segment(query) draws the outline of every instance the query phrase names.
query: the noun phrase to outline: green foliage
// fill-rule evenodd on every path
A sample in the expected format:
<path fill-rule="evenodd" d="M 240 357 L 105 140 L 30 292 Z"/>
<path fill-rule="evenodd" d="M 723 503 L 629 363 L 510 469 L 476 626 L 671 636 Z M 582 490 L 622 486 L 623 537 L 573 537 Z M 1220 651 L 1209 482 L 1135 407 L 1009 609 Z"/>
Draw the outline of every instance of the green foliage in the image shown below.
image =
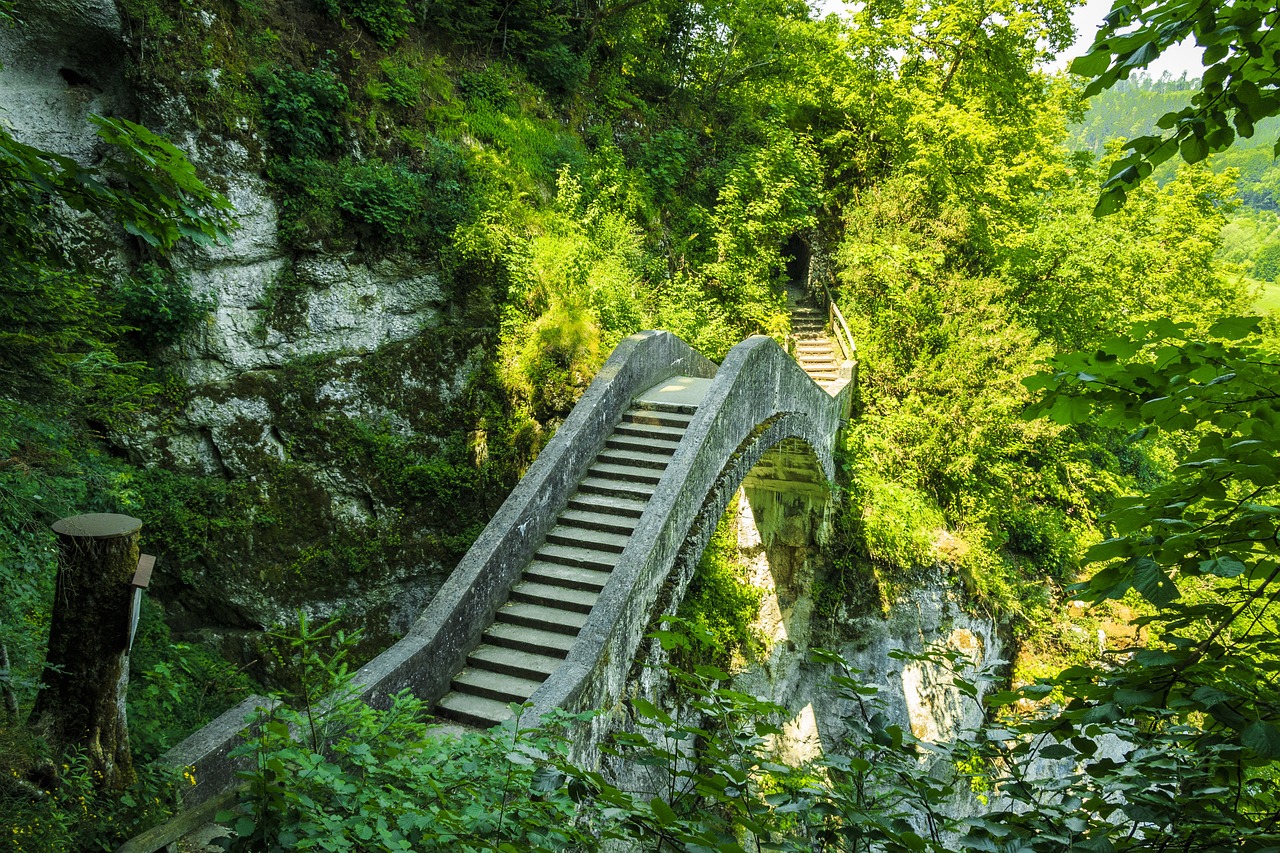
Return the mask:
<path fill-rule="evenodd" d="M 286 194 L 281 202 L 282 236 L 290 243 L 305 248 L 319 242 L 339 242 L 348 231 L 370 249 L 398 249 L 434 253 L 443 248 L 454 229 L 467 215 L 466 172 L 455 150 L 436 142 L 414 163 L 357 162 L 346 157 L 336 162 L 308 158 L 277 161 L 268 172 Z"/>
<path fill-rule="evenodd" d="M 246 675 L 207 647 L 173 642 L 161 606 L 149 596 L 144 596 L 142 612 L 130 657 L 130 682 L 127 696 L 130 744 L 135 756 L 145 761 L 153 760 L 196 730 L 249 695 L 253 686 Z"/>
<path fill-rule="evenodd" d="M 704 650 L 706 654 L 704 662 L 727 668 L 747 654 L 753 639 L 751 626 L 759 612 L 763 591 L 749 582 L 738 546 L 737 521 L 739 495 L 731 501 L 702 555 L 682 599 L 678 615 L 690 632 L 709 638 Z"/>
<path fill-rule="evenodd" d="M 0 780 L 0 808 L 5 816 L 5 849 L 18 853 L 81 853 L 92 850 L 113 850 L 130 837 L 174 814 L 178 802 L 177 791 L 181 783 L 171 769 L 148 766 L 138 768 L 138 781 L 124 791 L 100 791 L 88 758 L 83 752 L 61 757 L 39 755 L 39 744 L 11 742 L 4 736 L 10 734 L 0 729 L 0 752 L 13 775 Z M 27 771 L 33 771 L 43 784 L 16 781 Z M 22 766 L 32 760 L 36 766 Z"/>
<path fill-rule="evenodd" d="M 73 414 L 122 427 L 146 396 L 156 390 L 146 384 L 144 366 L 124 360 L 115 348 L 123 331 L 119 309 L 87 256 L 69 252 L 59 236 L 59 216 L 49 199 L 57 199 L 74 211 L 112 221 L 161 252 L 185 238 L 205 245 L 223 237 L 230 226 L 230 203 L 198 181 L 193 166 L 178 149 L 141 126 L 124 120 L 92 117 L 109 154 L 101 166 L 87 169 L 69 159 L 25 145 L 0 129 L 0 246 L 7 260 L 0 277 L 0 396 L 61 403 Z"/>
<path fill-rule="evenodd" d="M 285 241 L 301 248 L 355 237 L 368 249 L 437 252 L 468 212 L 467 169 L 457 149 L 427 134 L 417 137 L 411 154 L 393 161 L 342 156 L 348 147 L 347 115 L 353 108 L 347 85 L 339 78 L 332 53 L 312 73 L 262 65 L 255 73 L 263 96 L 263 117 L 273 156 L 267 171 L 280 193 L 281 233 Z M 407 105 L 415 98 L 413 77 L 401 66 L 386 60 L 382 66 L 387 83 L 370 87 L 370 96 Z"/>
<path fill-rule="evenodd" d="M 299 71 L 291 68 L 262 66 L 254 72 L 263 96 L 263 119 L 271 147 L 278 156 L 285 158 L 306 158 L 335 154 L 345 149 L 344 115 L 349 105 L 348 90 L 331 67 L 330 60 L 311 72 Z"/>
<path fill-rule="evenodd" d="M 1156 808 L 1151 819 L 1163 830 L 1210 849 L 1274 837 L 1269 815 L 1276 807 L 1273 779 L 1280 756 L 1280 702 L 1270 675 L 1280 664 L 1275 588 L 1280 569 L 1276 546 L 1279 409 L 1274 341 L 1259 336 L 1256 318 L 1224 318 L 1197 340 L 1187 325 L 1164 320 L 1138 325 L 1129 333 L 1104 343 L 1095 353 L 1065 356 L 1027 384 L 1046 395 L 1029 411 L 1065 422 L 1094 421 L 1130 431 L 1132 441 L 1165 442 L 1180 459 L 1168 478 L 1144 495 L 1122 499 L 1104 519 L 1113 536 L 1091 548 L 1087 556 L 1097 568 L 1075 594 L 1098 603 L 1136 592 L 1156 609 L 1143 620 L 1155 642 L 1103 676 L 1077 669 L 1064 672 L 1056 681 L 1071 699 L 1061 725 L 1067 736 L 1099 720 L 1114 722 L 1150 761 L 1142 769 L 1149 787 L 1168 784 L 1213 786 L 1223 793 L 1185 813 Z M 1176 756 L 1172 765 L 1153 761 L 1159 754 Z"/>
<path fill-rule="evenodd" d="M 300 614 L 297 634 L 278 638 L 295 677 L 294 702 L 260 712 L 253 736 L 236 752 L 252 760 L 248 790 L 237 813 L 224 816 L 239 833 L 231 850 L 295 849 L 321 845 L 329 849 L 354 850 L 376 845 L 381 849 L 449 850 L 510 849 L 563 849 L 584 844 L 591 837 L 576 826 L 574 802 L 557 767 L 568 746 L 559 727 L 517 734 L 519 718 L 511 727 L 488 734 L 447 735 L 424 724 L 426 704 L 404 692 L 393 697 L 389 709 L 379 712 L 354 699 L 350 692 L 351 675 L 344 660 L 352 641 L 329 624 L 313 628 Z"/>
<path fill-rule="evenodd" d="M 352 219 L 363 233 L 375 241 L 390 242 L 433 248 L 442 246 L 466 213 L 463 186 L 465 171 L 461 160 L 454 151 L 438 143 L 417 169 L 405 163 L 387 164 L 351 164 L 342 174 L 338 207 Z"/>
<path fill-rule="evenodd" d="M 938 540 L 946 528 L 942 515 L 926 496 L 917 491 L 870 476 L 858 484 L 858 496 L 852 499 L 854 512 L 860 507 L 865 542 L 871 559 L 890 565 L 911 569 L 932 563 L 938 555 Z"/>
<path fill-rule="evenodd" d="M 343 15 L 348 15 L 363 25 L 383 48 L 387 48 L 406 35 L 414 18 L 406 0 L 317 0 L 318 5 L 331 17 L 338 18 Z"/>
<path fill-rule="evenodd" d="M 423 18 L 438 26 L 458 44 L 483 46 L 488 52 L 515 59 L 524 65 L 532 77 L 552 92 L 569 93 L 584 81 L 589 70 L 589 61 L 577 50 L 578 30 L 585 22 L 580 9 L 564 0 L 516 0 L 500 2 L 493 0 L 427 0 L 422 5 Z"/>
<path fill-rule="evenodd" d="M 1131 153 L 1113 162 L 1096 209 L 1099 214 L 1111 213 L 1124 203 L 1128 192 L 1176 153 L 1189 165 L 1202 161 L 1211 153 L 1229 149 L 1238 138 L 1253 138 L 1259 123 L 1280 113 L 1273 77 L 1274 61 L 1261 45 L 1270 30 L 1270 7 L 1258 0 L 1204 4 L 1190 2 L 1119 4 L 1102 21 L 1089 52 L 1071 62 L 1071 72 L 1091 79 L 1085 89 L 1085 96 L 1094 95 L 1144 69 L 1168 48 L 1193 36 L 1202 53 L 1205 69 L 1186 106 L 1163 113 L 1155 125 L 1162 132 L 1130 138 L 1124 147 Z"/>
<path fill-rule="evenodd" d="M 1254 277 L 1265 281 L 1274 282 L 1280 273 L 1280 241 L 1272 241 L 1262 245 L 1254 255 L 1252 272 Z"/>
<path fill-rule="evenodd" d="M 120 321 L 125 324 L 143 352 L 152 352 L 157 348 L 173 344 L 194 327 L 209 311 L 209 304 L 194 297 L 187 282 L 168 270 L 153 262 L 143 264 L 132 274 L 115 283 L 112 294 L 113 300 L 120 304 Z"/>

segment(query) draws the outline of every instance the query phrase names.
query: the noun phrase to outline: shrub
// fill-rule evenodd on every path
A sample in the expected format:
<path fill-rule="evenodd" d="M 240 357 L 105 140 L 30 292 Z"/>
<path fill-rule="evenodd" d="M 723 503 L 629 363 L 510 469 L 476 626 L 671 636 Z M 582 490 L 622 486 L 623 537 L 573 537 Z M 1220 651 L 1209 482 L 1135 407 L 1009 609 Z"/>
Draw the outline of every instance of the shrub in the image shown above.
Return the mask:
<path fill-rule="evenodd" d="M 299 246 L 330 241 L 346 233 L 354 234 L 366 247 L 385 250 L 396 248 L 432 252 L 440 250 L 469 211 L 466 167 L 457 149 L 430 138 L 417 162 L 402 160 L 391 163 L 374 160 L 362 162 L 346 159 L 334 163 L 312 158 L 290 159 L 273 164 L 268 173 L 281 190 L 281 233 L 286 242 Z"/>
<path fill-rule="evenodd" d="M 1267 281 L 1275 281 L 1280 272 L 1280 241 L 1271 241 L 1260 247 L 1255 255 L 1253 265 L 1253 277 L 1259 279 Z"/>
<path fill-rule="evenodd" d="M 343 115 L 349 104 L 348 90 L 326 62 L 312 72 L 304 72 L 282 67 L 257 69 L 254 75 L 263 95 L 263 116 L 270 145 L 276 154 L 285 157 L 312 157 L 337 153 L 344 145 Z"/>
<path fill-rule="evenodd" d="M 134 275 L 123 278 L 115 284 L 113 291 L 114 298 L 120 305 L 120 317 L 124 324 L 132 328 L 131 334 L 144 352 L 175 343 L 209 311 L 208 303 L 193 296 L 189 284 L 158 264 L 148 262 L 141 265 Z"/>

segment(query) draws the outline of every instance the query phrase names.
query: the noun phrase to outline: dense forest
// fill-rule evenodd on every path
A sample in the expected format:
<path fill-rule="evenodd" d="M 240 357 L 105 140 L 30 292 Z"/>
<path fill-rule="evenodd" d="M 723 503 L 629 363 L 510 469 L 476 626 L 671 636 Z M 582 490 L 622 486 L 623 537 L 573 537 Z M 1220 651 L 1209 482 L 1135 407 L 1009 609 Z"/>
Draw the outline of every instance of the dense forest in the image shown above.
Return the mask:
<path fill-rule="evenodd" d="M 118 0 L 124 80 L 134 113 L 93 120 L 97 158 L 87 163 L 38 147 L 0 112 L 0 683 L 7 703 L 0 731 L 0 848 L 28 851 L 109 849 L 172 814 L 184 780 L 153 759 L 254 689 L 286 699 L 247 748 L 255 758 L 232 849 L 421 850 L 597 849 L 611 839 L 671 850 L 1268 850 L 1280 845 L 1280 603 L 1277 484 L 1280 233 L 1273 127 L 1194 164 L 1166 162 L 1107 217 L 1093 212 L 1120 145 L 1187 100 L 1199 81 L 1135 79 L 1085 101 L 1080 79 L 1041 68 L 1072 43 L 1069 5 L 1057 2 L 871 2 L 822 18 L 800 0 L 483 0 Z M 466 550 L 621 339 L 641 329 L 668 329 L 717 362 L 748 334 L 787 336 L 784 283 L 800 241 L 849 322 L 860 356 L 854 416 L 842 436 L 840 506 L 812 595 L 817 619 L 833 639 L 850 613 L 884 613 L 938 574 L 1011 640 L 1017 656 L 1001 671 L 972 673 L 954 650 L 932 654 L 980 709 L 981 726 L 930 742 L 878 711 L 876 686 L 819 652 L 856 714 L 845 749 L 793 767 L 769 753 L 782 709 L 731 688 L 731 669 L 750 658 L 754 598 L 717 538 L 671 633 L 670 681 L 693 717 L 637 701 L 647 732 L 618 740 L 602 767 L 579 767 L 565 757 L 572 719 L 457 738 L 433 730 L 424 703 L 404 695 L 386 712 L 339 700 L 323 738 L 311 724 L 313 705 L 396 637 L 387 620 L 312 605 L 403 560 L 449 569 Z M 124 791 L 99 789 L 88 758 L 26 723 L 40 686 L 57 570 L 51 521 L 90 510 L 136 515 L 169 578 L 147 598 L 131 660 L 128 715 L 138 778 Z M 262 347 L 310 327 L 323 264 L 404 271 L 439 290 L 430 324 L 369 351 L 288 352 L 268 368 L 204 375 L 197 348 L 227 316 L 225 303 L 198 286 L 202 262 L 257 227 L 237 204 L 241 174 L 261 182 L 274 212 L 273 271 L 253 306 Z M 149 453 L 206 406 L 267 387 L 280 452 L 217 450 L 216 474 Z M 212 587 L 222 564 L 285 603 L 278 623 L 229 614 L 216 643 L 203 617 L 233 610 Z M 336 458 L 373 510 L 342 520 L 316 472 Z M 0 18 L 17 44 L 53 13 L 34 0 L 0 6 Z M 631 764 L 666 772 L 662 791 L 634 791 L 608 769 Z M 315 414 L 336 388 L 357 389 L 340 416 Z M 433 371 L 448 394 L 405 378 L 410 367 Z"/>

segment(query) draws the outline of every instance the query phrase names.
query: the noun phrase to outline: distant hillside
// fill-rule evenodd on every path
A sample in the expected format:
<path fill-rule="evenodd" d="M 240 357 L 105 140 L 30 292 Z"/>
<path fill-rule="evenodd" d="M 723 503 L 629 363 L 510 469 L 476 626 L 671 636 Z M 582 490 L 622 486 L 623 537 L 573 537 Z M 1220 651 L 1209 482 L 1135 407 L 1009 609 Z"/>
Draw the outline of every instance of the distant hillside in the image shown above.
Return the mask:
<path fill-rule="evenodd" d="M 1122 140 L 1150 134 L 1157 130 L 1155 123 L 1162 115 L 1185 107 L 1198 85 L 1198 79 L 1185 77 L 1174 78 L 1167 74 L 1159 78 L 1139 77 L 1121 82 L 1113 88 L 1090 99 L 1090 108 L 1082 122 L 1069 127 L 1068 146 L 1076 150 L 1087 150 L 1101 156 L 1110 140 Z M 1210 156 L 1210 164 L 1216 173 L 1232 167 L 1239 170 L 1240 198 L 1245 205 L 1261 210 L 1280 210 L 1280 171 L 1273 156 L 1273 147 L 1280 136 L 1280 119 L 1271 118 L 1258 123 L 1255 134 L 1249 139 L 1238 139 L 1230 150 Z M 1178 162 L 1175 158 L 1155 175 L 1162 183 L 1170 177 Z"/>

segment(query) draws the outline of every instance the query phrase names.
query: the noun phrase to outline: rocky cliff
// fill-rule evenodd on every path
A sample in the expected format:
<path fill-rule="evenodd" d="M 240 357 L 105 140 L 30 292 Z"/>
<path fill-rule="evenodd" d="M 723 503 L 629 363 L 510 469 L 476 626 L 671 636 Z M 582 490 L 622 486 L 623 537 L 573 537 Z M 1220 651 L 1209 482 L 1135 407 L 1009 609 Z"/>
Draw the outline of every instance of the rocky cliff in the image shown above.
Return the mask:
<path fill-rule="evenodd" d="M 232 139 L 198 127 L 180 95 L 140 97 L 130 75 L 138 48 L 137 35 L 109 2 L 24 4 L 18 28 L 0 30 L 0 117 L 22 141 L 93 164 L 103 157 L 89 115 L 124 116 L 163 131 L 190 155 L 206 181 L 233 201 L 239 225 L 228 243 L 206 249 L 188 246 L 164 263 L 164 276 L 190 291 L 203 316 L 174 343 L 149 353 L 165 388 L 136 430 L 109 438 L 141 470 L 137 513 L 146 520 L 143 549 L 161 552 L 154 592 L 167 604 L 174 627 L 217 643 L 231 657 L 253 660 L 260 631 L 291 620 L 297 608 L 318 619 L 337 614 L 365 629 L 369 647 L 382 646 L 407 628 L 512 484 L 489 460 L 489 436 L 505 422 L 489 374 L 493 324 L 487 306 L 446 293 L 435 260 L 408 254 L 286 247 L 278 237 L 279 213 L 263 174 L 265 162 L 251 131 Z M 77 236 L 100 264 L 123 276 L 148 257 L 127 235 L 91 231 Z M 213 26 L 211 13 L 201 12 L 200 26 Z"/>

